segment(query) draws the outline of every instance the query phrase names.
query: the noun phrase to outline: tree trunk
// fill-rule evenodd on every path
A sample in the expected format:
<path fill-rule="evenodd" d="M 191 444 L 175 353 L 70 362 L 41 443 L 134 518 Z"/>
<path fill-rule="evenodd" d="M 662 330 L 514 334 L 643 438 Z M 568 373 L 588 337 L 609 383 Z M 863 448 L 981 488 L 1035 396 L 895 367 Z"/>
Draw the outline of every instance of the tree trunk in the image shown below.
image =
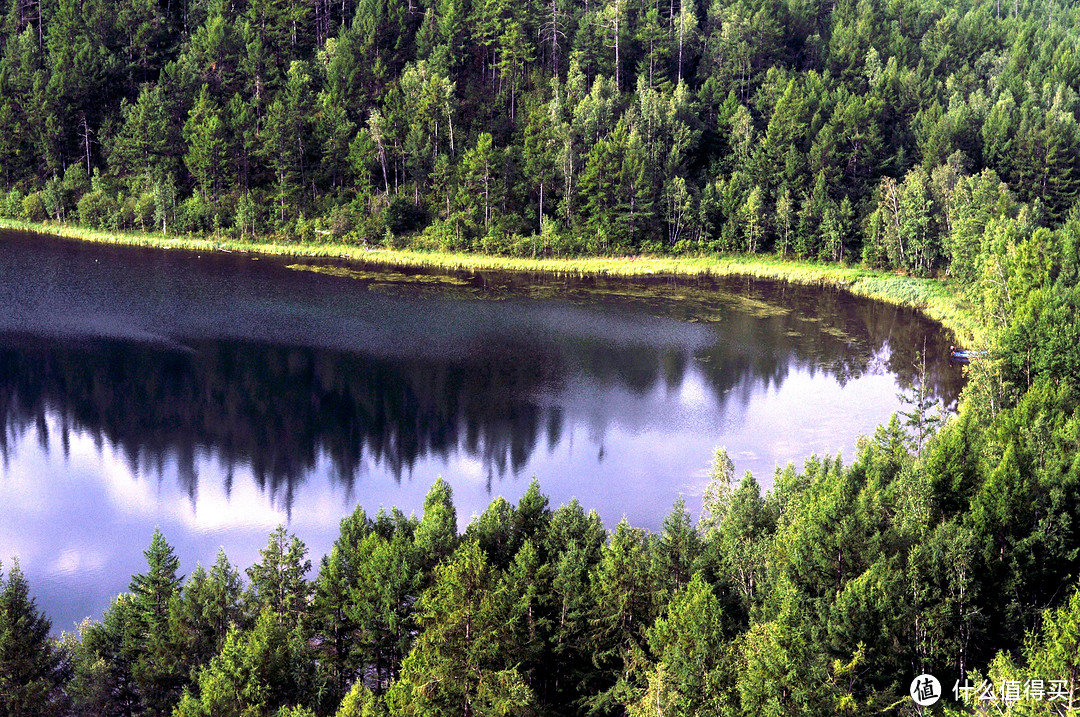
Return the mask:
<path fill-rule="evenodd" d="M 677 74 L 678 82 L 681 82 L 682 75 L 683 61 L 684 35 L 684 15 L 681 8 L 680 10 L 679 27 L 679 46 L 677 70 Z"/>
<path fill-rule="evenodd" d="M 619 0 L 615 0 L 614 34 L 615 54 L 615 78 L 617 91 L 621 91 L 620 72 L 619 24 Z"/>
<path fill-rule="evenodd" d="M 557 17 L 557 0 L 552 0 L 552 53 L 553 79 L 557 79 L 558 75 L 557 34 L 558 30 Z"/>

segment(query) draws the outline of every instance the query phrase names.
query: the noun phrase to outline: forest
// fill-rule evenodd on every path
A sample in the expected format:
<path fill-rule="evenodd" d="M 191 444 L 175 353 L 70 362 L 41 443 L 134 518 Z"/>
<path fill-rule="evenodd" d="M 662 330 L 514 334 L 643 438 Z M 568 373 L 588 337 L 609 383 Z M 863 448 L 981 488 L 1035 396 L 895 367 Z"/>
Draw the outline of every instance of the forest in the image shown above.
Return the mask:
<path fill-rule="evenodd" d="M 824 456 L 778 470 L 767 493 L 719 452 L 696 524 L 678 502 L 660 532 L 604 524 L 579 503 L 552 507 L 536 484 L 514 505 L 498 498 L 459 535 L 450 486 L 435 481 L 419 518 L 394 511 L 346 516 L 337 545 L 313 567 L 305 545 L 283 528 L 273 532 L 259 562 L 243 571 L 225 556 L 184 576 L 165 535 L 150 537 L 146 567 L 104 615 L 55 641 L 16 560 L 4 558 L 0 598 L 0 715 L 350 716 L 401 715 L 757 715 L 916 714 L 907 684 L 923 671 L 940 678 L 947 697 L 932 713 L 973 714 L 977 706 L 951 700 L 953 682 L 1065 680 L 1066 702 L 995 702 L 1003 715 L 1059 714 L 1080 701 L 1080 255 L 1079 7 L 1052 0 L 938 3 L 931 0 L 714 0 L 710 3 L 602 1 L 327 0 L 11 0 L 0 24 L 1 213 L 13 218 L 81 223 L 98 227 L 542 255 L 739 251 L 845 261 L 946 278 L 966 295 L 985 332 L 985 355 L 972 363 L 957 416 L 934 422 L 923 392 L 913 393 L 909 410 L 864 439 L 850 462 Z"/>
<path fill-rule="evenodd" d="M 1031 226 L 1055 228 L 1067 217 L 1080 185 L 1078 7 L 1059 0 L 972 1 L 883 0 L 583 0 L 10 0 L 0 19 L 0 214 L 21 220 L 79 223 L 104 229 L 347 242 L 537 256 L 742 251 L 859 262 L 921 274 L 969 275 L 985 221 L 1019 216 Z"/>

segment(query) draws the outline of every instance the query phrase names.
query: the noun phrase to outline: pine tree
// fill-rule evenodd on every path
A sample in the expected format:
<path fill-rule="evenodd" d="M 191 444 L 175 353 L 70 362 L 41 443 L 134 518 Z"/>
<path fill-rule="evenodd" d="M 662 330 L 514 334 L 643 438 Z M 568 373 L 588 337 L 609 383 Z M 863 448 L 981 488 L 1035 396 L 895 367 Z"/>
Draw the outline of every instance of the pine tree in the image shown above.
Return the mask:
<path fill-rule="evenodd" d="M 509 614 L 508 619 L 512 636 L 506 648 L 508 664 L 514 664 L 524 680 L 536 692 L 539 686 L 549 684 L 552 677 L 544 668 L 551 632 L 551 566 L 543 561 L 532 540 L 526 539 L 508 567 L 502 574 L 503 585 L 499 587 L 506 591 Z"/>
<path fill-rule="evenodd" d="M 159 86 L 143 86 L 134 104 L 123 103 L 119 111 L 121 128 L 106 147 L 110 169 L 119 176 L 140 179 L 151 176 L 167 166 L 173 137 L 175 130 L 171 125 L 164 89 Z"/>
<path fill-rule="evenodd" d="M 551 596 L 553 609 L 551 647 L 552 656 L 564 667 L 551 677 L 549 697 L 555 704 L 568 704 L 576 698 L 580 686 L 584 680 L 591 678 L 595 668 L 591 660 L 589 624 L 590 597 L 588 591 L 588 579 L 591 566 L 587 551 L 578 546 L 577 541 L 572 539 L 553 563 Z"/>
<path fill-rule="evenodd" d="M 453 502 L 453 493 L 451 487 L 440 476 L 429 490 L 425 498 L 423 515 L 416 529 L 415 538 L 416 547 L 428 568 L 432 567 L 445 557 L 452 553 L 457 544 L 457 517 Z"/>
<path fill-rule="evenodd" d="M 243 625 L 244 619 L 241 602 L 243 591 L 240 575 L 226 557 L 224 550 L 220 550 L 214 564 L 208 572 L 199 565 L 184 584 L 176 609 L 169 618 L 176 624 L 173 629 L 181 632 L 185 646 L 184 651 L 190 663 L 200 665 L 206 662 L 220 651 L 230 628 Z"/>
<path fill-rule="evenodd" d="M 357 681 L 343 699 L 334 717 L 380 717 L 385 714 L 385 707 L 380 698 L 375 695 L 371 690 L 365 687 L 362 681 Z"/>
<path fill-rule="evenodd" d="M 632 129 L 628 135 L 620 134 L 617 130 L 612 140 L 621 144 L 622 160 L 618 168 L 616 197 L 617 236 L 621 243 L 620 250 L 624 252 L 633 247 L 639 246 L 643 237 L 652 236 L 654 208 L 653 186 L 646 167 L 645 153 L 640 134 L 636 129 Z"/>
<path fill-rule="evenodd" d="M 641 82 L 645 82 L 647 87 L 654 88 L 663 80 L 667 80 L 667 74 L 670 48 L 667 42 L 667 33 L 661 22 L 659 11 L 656 7 L 649 7 L 646 12 L 643 20 L 639 25 L 635 34 L 635 39 L 644 49 L 645 57 L 641 60 L 645 68 L 639 72 L 639 95 L 641 90 Z"/>
<path fill-rule="evenodd" d="M 657 664 L 648 672 L 646 686 L 638 700 L 626 705 L 629 717 L 656 715 L 658 710 L 667 715 L 687 717 L 700 714 L 725 714 L 727 661 L 731 659 L 729 646 L 725 644 L 721 604 L 709 584 L 697 573 L 691 580 L 676 593 L 665 611 L 647 631 L 651 651 L 658 657 Z"/>
<path fill-rule="evenodd" d="M 481 132 L 474 148 L 467 149 L 462 159 L 463 175 L 462 197 L 461 201 L 466 212 L 472 219 L 475 225 L 482 225 L 485 232 L 491 224 L 494 205 L 498 202 L 500 195 L 500 187 L 496 174 L 496 169 L 499 162 L 499 151 L 494 147 L 492 135 L 487 132 Z"/>
<path fill-rule="evenodd" d="M 549 498 L 541 492 L 539 482 L 533 477 L 526 492 L 519 500 L 514 510 L 513 519 L 513 529 L 518 546 L 528 539 L 538 546 L 546 546 L 548 539 L 548 533 L 552 518 Z"/>
<path fill-rule="evenodd" d="M 692 208 L 692 200 L 684 178 L 676 176 L 665 184 L 663 197 L 665 216 L 668 229 L 668 245 L 674 247 L 683 239 L 690 223 Z"/>
<path fill-rule="evenodd" d="M 305 578 L 311 567 L 305 544 L 297 537 L 288 533 L 283 525 L 279 525 L 270 535 L 268 546 L 260 551 L 261 561 L 246 570 L 250 583 L 246 605 L 257 614 L 262 611 L 269 611 L 283 620 L 284 625 L 291 629 L 300 623 L 307 610 L 311 586 Z"/>
<path fill-rule="evenodd" d="M 153 715 L 168 715 L 178 700 L 188 672 L 185 668 L 184 646 L 178 639 L 178 635 L 170 629 L 170 612 L 177 610 L 181 578 L 177 574 L 179 559 L 159 529 L 155 529 L 149 548 L 144 552 L 148 567 L 147 572 L 133 576 L 130 587 L 136 610 L 133 621 L 128 624 L 129 632 L 124 635 L 124 649 L 133 656 L 132 675 L 147 712 Z"/>
<path fill-rule="evenodd" d="M 195 105 L 190 112 L 183 133 L 188 149 L 184 159 L 187 167 L 198 183 L 203 200 L 216 200 L 222 186 L 222 170 L 227 166 L 225 161 L 226 149 L 225 128 L 218 110 L 211 101 L 207 85 L 203 85 Z"/>
<path fill-rule="evenodd" d="M 403 660 L 411 648 L 415 634 L 416 616 L 415 603 L 422 590 L 423 576 L 422 569 L 426 556 L 415 548 L 407 531 L 400 528 L 388 536 L 372 532 L 361 543 L 358 553 L 362 558 L 356 567 L 356 584 L 349 595 L 346 616 L 357 628 L 359 636 L 354 648 L 362 663 L 373 667 L 379 690 L 383 690 L 397 678 Z"/>
<path fill-rule="evenodd" d="M 792 250 L 792 241 L 795 228 L 796 212 L 790 190 L 784 186 L 777 200 L 776 207 L 776 250 L 782 257 Z"/>
<path fill-rule="evenodd" d="M 760 493 L 760 487 L 751 473 L 747 472 L 737 486 L 732 483 L 722 499 L 722 507 L 712 513 L 705 537 L 705 561 L 715 573 L 718 584 L 728 586 L 735 599 L 728 607 L 729 619 L 745 623 L 766 591 L 766 565 L 768 542 L 774 526 Z"/>
<path fill-rule="evenodd" d="M 373 525 L 362 508 L 358 505 L 353 513 L 341 521 L 339 538 L 335 542 L 329 554 L 323 557 L 314 587 L 311 611 L 322 657 L 320 663 L 329 678 L 330 701 L 337 703 L 344 697 L 351 683 L 361 674 L 364 663 L 360 626 L 356 619 L 356 592 L 361 589 L 361 572 L 365 562 L 370 560 L 372 551 L 370 538 Z"/>
<path fill-rule="evenodd" d="M 524 151 L 524 170 L 526 175 L 537 189 L 538 203 L 537 233 L 542 233 L 545 209 L 545 198 L 549 205 L 549 212 L 555 205 L 552 194 L 556 185 L 559 143 L 558 138 L 558 128 L 555 122 L 558 110 L 557 98 L 550 102 L 534 104 L 528 108 L 525 128 Z"/>
<path fill-rule="evenodd" d="M 933 435 L 944 420 L 938 405 L 940 401 L 932 395 L 928 381 L 925 358 L 925 343 L 922 351 L 918 351 L 913 364 L 914 376 L 911 386 L 898 396 L 902 403 L 911 407 L 909 411 L 901 411 L 899 415 L 904 419 L 904 425 L 911 430 L 916 454 L 921 452 L 929 437 Z"/>
<path fill-rule="evenodd" d="M 655 608 L 649 574 L 649 537 L 640 529 L 632 528 L 624 519 L 618 525 L 603 549 L 599 563 L 591 574 L 589 587 L 592 612 L 589 622 L 594 663 L 597 667 L 590 703 L 601 710 L 614 703 L 623 687 L 628 662 L 645 642 L 645 630 L 655 617 Z"/>
<path fill-rule="evenodd" d="M 932 198 L 929 190 L 927 178 L 922 171 L 913 170 L 906 175 L 900 190 L 898 214 L 898 239 L 901 245 L 905 268 L 919 275 L 927 275 L 936 261 L 940 244 L 932 210 Z"/>
<path fill-rule="evenodd" d="M 496 54 L 498 58 L 496 66 L 509 95 L 509 118 L 512 123 L 516 118 L 520 80 L 525 72 L 525 68 L 535 60 L 535 49 L 530 39 L 532 29 L 526 25 L 527 19 L 521 16 L 524 13 L 512 13 L 502 24 L 502 31 L 498 38 Z M 521 7 L 511 3 L 511 8 Z"/>
<path fill-rule="evenodd" d="M 133 674 L 134 665 L 142 650 L 142 640 L 132 638 L 138 635 L 138 606 L 133 595 L 125 592 L 115 599 L 98 623 L 84 622 L 80 628 L 79 641 L 73 653 L 74 676 L 69 688 L 77 707 L 90 713 L 121 717 L 142 713 L 143 707 L 140 692 Z"/>
<path fill-rule="evenodd" d="M 465 531 L 464 539 L 475 541 L 484 552 L 491 564 L 501 569 L 505 569 L 513 558 L 521 542 L 515 534 L 513 523 L 514 507 L 501 496 L 491 502 L 483 513 L 472 521 Z"/>
<path fill-rule="evenodd" d="M 764 230 L 765 219 L 764 214 L 764 205 L 762 191 L 759 186 L 755 186 L 748 195 L 740 211 L 744 229 L 745 243 L 744 248 L 749 253 L 756 253 L 761 247 Z"/>
<path fill-rule="evenodd" d="M 590 238 L 594 253 L 604 253 L 609 249 L 611 240 L 616 233 L 614 228 L 618 186 L 617 181 L 620 162 L 620 148 L 615 137 L 603 137 L 589 150 L 578 188 L 581 204 L 586 214 L 586 225 L 589 229 Z M 625 139 L 625 131 L 621 138 Z"/>
<path fill-rule="evenodd" d="M 1062 706 L 1068 711 L 1076 710 L 1080 703 L 1080 590 L 1075 585 L 1067 600 L 1058 608 L 1046 611 L 1043 617 L 1041 633 L 1038 637 L 1032 636 L 1026 641 L 1025 656 L 1033 675 L 1052 674 L 1065 681 L 1068 698 Z"/>
<path fill-rule="evenodd" d="M 329 554 L 322 559 L 318 576 L 314 584 L 312 608 L 316 631 L 320 638 L 320 652 L 324 654 L 319 663 L 328 676 L 332 701 L 337 704 L 345 695 L 348 687 L 355 679 L 359 671 L 358 666 L 352 655 L 356 629 L 355 622 L 348 617 L 348 610 L 351 604 L 351 591 L 355 589 L 355 581 L 343 558 L 341 549 L 335 544 Z"/>
<path fill-rule="evenodd" d="M 404 662 L 400 676 L 386 697 L 392 715 L 422 715 L 441 716 L 520 713 L 534 705 L 535 697 L 516 668 L 509 661 L 508 648 L 513 644 L 507 621 L 509 607 L 505 588 L 500 589 L 492 569 L 476 542 L 467 541 L 447 560 L 436 567 L 433 584 L 424 594 L 419 606 L 421 630 L 417 643 Z"/>
<path fill-rule="evenodd" d="M 33 717 L 64 714 L 65 706 L 63 683 L 66 677 L 64 654 L 50 638 L 51 622 L 38 610 L 17 560 L 15 559 L 5 582 L 0 578 L 3 587 L 0 593 L 0 715 Z"/>
<path fill-rule="evenodd" d="M 135 575 L 132 579 L 130 587 L 144 620 L 151 625 L 167 619 L 169 602 L 176 593 L 182 579 L 176 574 L 179 567 L 179 559 L 159 529 L 155 528 L 150 545 L 144 553 L 147 561 L 148 569 L 146 573 Z"/>
<path fill-rule="evenodd" d="M 283 617 L 268 609 L 261 612 L 251 631 L 246 633 L 236 629 L 230 631 L 220 653 L 198 673 L 198 689 L 186 689 L 174 713 L 175 717 L 240 717 L 248 715 L 272 715 L 282 708 L 310 703 L 314 689 L 313 657 L 298 629 L 289 630 Z"/>

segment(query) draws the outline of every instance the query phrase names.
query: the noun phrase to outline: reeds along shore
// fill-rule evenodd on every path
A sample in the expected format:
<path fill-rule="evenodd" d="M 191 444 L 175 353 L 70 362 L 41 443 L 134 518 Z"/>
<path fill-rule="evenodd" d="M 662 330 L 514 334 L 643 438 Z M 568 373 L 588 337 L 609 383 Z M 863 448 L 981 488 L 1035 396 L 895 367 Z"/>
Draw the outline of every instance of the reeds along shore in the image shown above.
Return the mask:
<path fill-rule="evenodd" d="M 979 345 L 983 334 L 968 303 L 957 289 L 944 280 L 914 277 L 848 265 L 792 260 L 774 256 L 732 255 L 541 258 L 507 257 L 487 254 L 376 248 L 331 242 L 298 242 L 246 240 L 133 232 L 111 232 L 64 224 L 36 223 L 0 218 L 0 228 L 42 233 L 90 242 L 196 251 L 241 252 L 285 256 L 337 258 L 388 267 L 441 269 L 451 271 L 503 271 L 584 276 L 595 275 L 630 277 L 657 275 L 692 276 L 738 276 L 808 285 L 838 286 L 858 296 L 917 309 L 953 332 L 963 344 Z"/>

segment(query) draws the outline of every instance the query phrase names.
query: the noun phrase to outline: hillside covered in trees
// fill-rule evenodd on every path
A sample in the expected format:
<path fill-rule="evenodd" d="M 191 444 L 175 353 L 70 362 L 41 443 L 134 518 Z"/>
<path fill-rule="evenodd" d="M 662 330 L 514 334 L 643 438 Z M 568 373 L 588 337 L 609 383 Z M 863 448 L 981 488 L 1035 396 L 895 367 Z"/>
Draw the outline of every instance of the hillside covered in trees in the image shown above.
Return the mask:
<path fill-rule="evenodd" d="M 184 577 L 163 535 L 153 536 L 146 569 L 101 619 L 54 643 L 18 567 L 5 559 L 0 604 L 0 715 L 757 715 L 914 714 L 907 684 L 920 672 L 936 673 L 947 692 L 943 712 L 971 714 L 948 697 L 954 679 L 1065 680 L 1073 705 L 1080 697 L 1080 219 L 1073 207 L 1080 177 L 1078 8 L 1055 2 L 879 2 L 547 3 L 437 1 L 133 3 L 92 0 L 13 0 L 4 15 L 0 83 L 0 154 L 6 215 L 117 227 L 416 243 L 423 246 L 550 254 L 731 249 L 842 259 L 948 276 L 964 291 L 986 333 L 986 354 L 973 362 L 959 414 L 940 427 L 923 423 L 923 405 L 867 437 L 851 463 L 813 457 L 801 470 L 781 469 L 767 495 L 720 457 L 697 526 L 680 504 L 657 535 L 621 523 L 608 531 L 579 504 L 553 508 L 535 487 L 515 506 L 498 499 L 459 536 L 450 490 L 436 482 L 420 517 L 354 514 L 342 521 L 340 541 L 307 579 L 304 546 L 281 529 L 245 578 L 225 557 Z M 1016 714 L 1057 714 L 1047 700 L 1008 707 Z"/>
<path fill-rule="evenodd" d="M 36 222 L 48 218 L 109 228 L 395 243 L 535 255 L 739 250 L 858 261 L 920 273 L 967 273 L 987 219 L 1022 215 L 1031 226 L 1055 227 L 1066 217 L 1080 186 L 1078 8 L 1056 0 L 989 1 L 881 0 L 659 0 L 34 0 L 10 0 L 0 22 L 0 167 L 4 189 L 0 213 Z"/>

